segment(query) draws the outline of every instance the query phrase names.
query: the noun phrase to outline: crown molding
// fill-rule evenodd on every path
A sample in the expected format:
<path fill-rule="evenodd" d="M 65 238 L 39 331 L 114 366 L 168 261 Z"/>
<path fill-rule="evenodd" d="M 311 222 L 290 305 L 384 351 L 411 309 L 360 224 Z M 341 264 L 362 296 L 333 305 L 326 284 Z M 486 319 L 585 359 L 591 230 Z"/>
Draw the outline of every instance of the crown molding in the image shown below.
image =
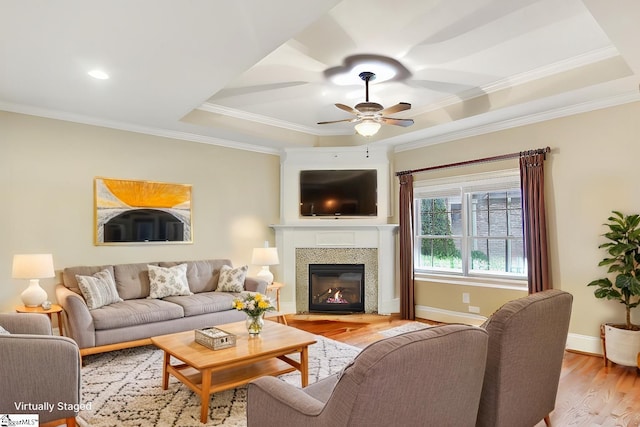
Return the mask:
<path fill-rule="evenodd" d="M 352 129 L 347 130 L 339 129 L 329 129 L 320 131 L 316 128 L 309 126 L 299 125 L 294 123 L 236 109 L 231 108 L 216 104 L 206 102 L 196 109 L 248 121 L 259 123 L 266 125 L 285 129 L 309 134 L 317 136 L 336 136 L 349 135 L 353 133 Z"/>
<path fill-rule="evenodd" d="M 58 111 L 36 107 L 0 102 L 0 110 L 29 115 L 53 119 L 77 123 L 102 127 L 138 133 L 174 139 L 202 143 L 264 154 L 278 155 L 282 154 L 280 149 L 245 143 L 214 137 L 206 136 L 187 132 L 139 125 L 123 122 L 97 118 L 78 114 Z"/>
<path fill-rule="evenodd" d="M 469 126 L 463 129 L 458 129 L 430 136 L 427 134 L 437 132 L 437 126 L 425 130 L 421 139 L 413 142 L 399 143 L 393 148 L 395 153 L 422 148 L 428 146 L 480 135 L 560 118 L 634 102 L 640 101 L 640 93 L 634 91 L 602 99 L 579 103 L 573 105 L 530 114 L 476 126 Z M 451 122 L 452 126 L 463 125 L 459 122 Z M 420 132 L 416 132 L 412 137 L 419 138 Z M 386 141 L 391 144 L 394 141 Z"/>

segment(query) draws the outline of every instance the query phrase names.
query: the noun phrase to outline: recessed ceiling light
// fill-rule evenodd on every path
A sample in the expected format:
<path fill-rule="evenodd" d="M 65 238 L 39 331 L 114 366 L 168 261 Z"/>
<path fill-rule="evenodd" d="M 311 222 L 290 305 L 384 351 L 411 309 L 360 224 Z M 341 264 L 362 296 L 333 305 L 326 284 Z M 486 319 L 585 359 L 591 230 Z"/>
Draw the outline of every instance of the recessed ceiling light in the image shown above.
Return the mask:
<path fill-rule="evenodd" d="M 104 80 L 109 79 L 109 75 L 105 72 L 101 70 L 97 69 L 87 72 L 92 77 L 97 79 Z"/>

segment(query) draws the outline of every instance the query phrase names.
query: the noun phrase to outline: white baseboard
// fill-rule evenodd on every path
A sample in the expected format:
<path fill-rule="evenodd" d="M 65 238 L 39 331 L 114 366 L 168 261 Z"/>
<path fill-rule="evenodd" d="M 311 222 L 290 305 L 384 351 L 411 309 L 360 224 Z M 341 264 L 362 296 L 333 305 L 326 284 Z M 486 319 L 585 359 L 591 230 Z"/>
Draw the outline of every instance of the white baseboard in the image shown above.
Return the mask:
<path fill-rule="evenodd" d="M 603 355 L 601 340 L 599 336 L 597 337 L 571 333 L 569 333 L 567 340 L 566 349 L 573 350 L 591 354 Z"/>
<path fill-rule="evenodd" d="M 486 317 L 471 313 L 466 313 L 425 306 L 416 306 L 415 310 L 416 312 L 416 317 L 446 323 L 460 323 L 474 325 L 481 325 L 486 319 Z"/>
<path fill-rule="evenodd" d="M 448 323 L 461 323 L 475 325 L 480 325 L 487 319 L 483 316 L 477 315 L 462 312 L 458 312 L 425 306 L 416 306 L 416 317 L 431 320 Z M 566 349 L 592 354 L 599 355 L 603 354 L 600 337 L 596 337 L 572 333 L 569 333 L 567 338 Z"/>
<path fill-rule="evenodd" d="M 385 301 L 379 301 L 378 314 L 385 315 L 389 315 L 395 313 L 400 313 L 400 301 L 398 297 L 394 299 Z"/>

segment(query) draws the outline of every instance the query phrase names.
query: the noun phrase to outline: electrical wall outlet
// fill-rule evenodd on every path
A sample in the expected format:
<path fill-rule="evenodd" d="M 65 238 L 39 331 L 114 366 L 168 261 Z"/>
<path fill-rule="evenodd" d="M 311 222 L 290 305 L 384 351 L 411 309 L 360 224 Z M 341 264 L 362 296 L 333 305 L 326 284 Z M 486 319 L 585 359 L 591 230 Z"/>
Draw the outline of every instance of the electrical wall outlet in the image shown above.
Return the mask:
<path fill-rule="evenodd" d="M 462 302 L 465 304 L 469 304 L 470 302 L 470 294 L 468 293 L 463 293 L 462 296 Z"/>
<path fill-rule="evenodd" d="M 468 311 L 472 313 L 480 313 L 480 307 L 474 306 L 469 305 L 468 307 Z"/>

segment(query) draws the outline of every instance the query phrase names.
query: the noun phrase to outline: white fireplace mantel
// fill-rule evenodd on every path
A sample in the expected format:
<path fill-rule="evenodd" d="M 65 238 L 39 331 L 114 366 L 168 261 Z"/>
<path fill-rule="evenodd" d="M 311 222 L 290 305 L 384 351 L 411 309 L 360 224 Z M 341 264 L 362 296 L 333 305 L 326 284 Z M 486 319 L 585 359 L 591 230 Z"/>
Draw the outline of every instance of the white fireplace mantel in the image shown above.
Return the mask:
<path fill-rule="evenodd" d="M 395 236 L 398 226 L 394 224 L 376 224 L 362 223 L 356 220 L 341 220 L 311 220 L 307 223 L 286 224 L 282 225 L 277 224 L 271 225 L 276 235 L 276 245 L 280 254 L 280 264 L 275 268 L 278 279 L 286 285 L 281 292 L 281 310 L 288 313 L 294 313 L 298 311 L 296 305 L 296 249 L 301 248 L 373 248 L 377 249 L 378 265 L 377 277 L 378 289 L 377 311 L 381 314 L 399 313 L 399 298 L 395 283 Z"/>

